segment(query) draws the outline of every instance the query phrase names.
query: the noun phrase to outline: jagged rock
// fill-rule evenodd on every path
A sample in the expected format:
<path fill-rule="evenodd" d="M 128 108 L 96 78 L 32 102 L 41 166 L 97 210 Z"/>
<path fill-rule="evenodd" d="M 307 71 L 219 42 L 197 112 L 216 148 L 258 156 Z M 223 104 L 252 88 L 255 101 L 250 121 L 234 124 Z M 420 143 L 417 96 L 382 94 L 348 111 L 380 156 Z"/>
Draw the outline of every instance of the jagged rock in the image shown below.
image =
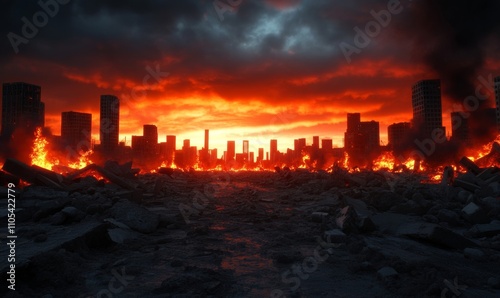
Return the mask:
<path fill-rule="evenodd" d="M 435 224 L 427 223 L 409 223 L 401 226 L 398 231 L 398 234 L 408 236 L 412 238 L 423 240 L 433 243 L 439 246 L 443 246 L 451 248 L 459 249 L 463 249 L 469 247 L 476 247 L 477 245 L 473 242 L 462 236 L 448 229 Z"/>
<path fill-rule="evenodd" d="M 443 209 L 438 212 L 437 217 L 441 222 L 445 222 L 451 225 L 455 226 L 459 224 L 460 223 L 460 219 L 458 214 L 450 210 L 444 209 Z"/>
<path fill-rule="evenodd" d="M 385 281 L 396 278 L 398 277 L 398 273 L 394 268 L 390 267 L 383 267 L 377 271 L 377 276 L 379 280 Z"/>
<path fill-rule="evenodd" d="M 468 232 L 474 237 L 480 238 L 481 237 L 492 237 L 498 235 L 500 235 L 500 221 L 496 220 L 495 220 L 488 224 L 477 224 L 472 227 Z"/>
<path fill-rule="evenodd" d="M 486 197 L 482 199 L 481 198 L 481 202 L 486 210 L 485 210 L 488 214 L 490 216 L 496 216 L 500 214 L 500 198 L 490 197 Z"/>
<path fill-rule="evenodd" d="M 72 221 L 79 221 L 85 218 L 86 214 L 83 212 L 74 207 L 68 206 L 64 208 L 60 211 L 66 215 L 67 220 Z"/>
<path fill-rule="evenodd" d="M 158 215 L 147 210 L 139 205 L 130 202 L 126 200 L 120 200 L 111 208 L 111 212 L 116 220 L 122 222 L 128 226 L 132 229 L 142 233 L 150 233 L 156 230 L 157 226 L 158 228 L 159 220 Z"/>
<path fill-rule="evenodd" d="M 53 225 L 61 225 L 65 223 L 67 219 L 67 218 L 66 214 L 62 212 L 58 212 L 51 217 L 50 222 Z"/>
<path fill-rule="evenodd" d="M 321 223 L 325 221 L 328 215 L 328 213 L 324 212 L 313 212 L 311 216 L 311 221 L 314 222 Z"/>
<path fill-rule="evenodd" d="M 470 203 L 462 209 L 462 216 L 468 221 L 472 223 L 480 224 L 483 223 L 487 223 L 490 221 L 485 211 L 480 207 L 474 203 Z"/>
<path fill-rule="evenodd" d="M 485 255 L 484 252 L 478 249 L 470 248 L 465 248 L 463 252 L 465 257 L 467 257 L 476 260 L 480 260 L 484 259 Z"/>
<path fill-rule="evenodd" d="M 323 235 L 324 240 L 330 243 L 330 242 L 335 243 L 341 243 L 345 242 L 346 238 L 346 234 L 342 232 L 342 231 L 338 229 L 334 229 L 334 230 L 325 231 Z"/>

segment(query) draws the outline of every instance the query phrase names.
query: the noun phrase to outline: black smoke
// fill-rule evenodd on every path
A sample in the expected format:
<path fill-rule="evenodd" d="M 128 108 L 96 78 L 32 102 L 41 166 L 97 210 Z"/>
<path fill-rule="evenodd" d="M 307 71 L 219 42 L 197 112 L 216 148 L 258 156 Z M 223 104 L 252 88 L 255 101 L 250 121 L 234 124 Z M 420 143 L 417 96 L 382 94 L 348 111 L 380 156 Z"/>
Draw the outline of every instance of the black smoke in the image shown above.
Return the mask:
<path fill-rule="evenodd" d="M 488 0 L 421 0 L 412 2 L 412 11 L 408 18 L 404 18 L 399 28 L 401 35 L 412 40 L 415 55 L 437 74 L 442 81 L 443 92 L 456 102 L 461 102 L 468 96 L 474 95 L 479 71 L 483 68 L 488 56 L 488 49 L 494 44 L 498 44 L 498 38 L 500 26 L 500 18 L 498 14 L 500 10 L 500 1 Z"/>

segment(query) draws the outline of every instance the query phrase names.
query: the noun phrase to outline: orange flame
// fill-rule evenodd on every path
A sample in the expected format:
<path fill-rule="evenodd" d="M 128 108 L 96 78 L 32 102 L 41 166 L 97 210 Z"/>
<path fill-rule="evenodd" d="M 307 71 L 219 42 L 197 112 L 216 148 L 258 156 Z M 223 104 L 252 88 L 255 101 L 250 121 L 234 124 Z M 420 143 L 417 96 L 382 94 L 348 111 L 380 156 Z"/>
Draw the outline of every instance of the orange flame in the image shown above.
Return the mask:
<path fill-rule="evenodd" d="M 49 143 L 46 138 L 42 136 L 42 132 L 41 128 L 37 128 L 35 134 L 35 138 L 32 149 L 32 153 L 30 155 L 31 160 L 31 164 L 50 170 L 51 170 L 53 166 L 58 164 L 59 162 L 58 160 L 50 161 L 48 159 L 48 152 L 46 147 Z"/>
<path fill-rule="evenodd" d="M 35 134 L 35 138 L 30 156 L 31 160 L 31 164 L 50 170 L 55 166 L 61 165 L 61 161 L 57 158 L 53 156 L 49 155 L 47 147 L 49 143 L 46 138 L 42 136 L 42 132 L 41 128 L 37 128 Z M 74 169 L 80 169 L 85 167 L 92 163 L 89 157 L 92 153 L 92 149 L 79 156 L 77 160 L 66 165 L 68 167 Z"/>

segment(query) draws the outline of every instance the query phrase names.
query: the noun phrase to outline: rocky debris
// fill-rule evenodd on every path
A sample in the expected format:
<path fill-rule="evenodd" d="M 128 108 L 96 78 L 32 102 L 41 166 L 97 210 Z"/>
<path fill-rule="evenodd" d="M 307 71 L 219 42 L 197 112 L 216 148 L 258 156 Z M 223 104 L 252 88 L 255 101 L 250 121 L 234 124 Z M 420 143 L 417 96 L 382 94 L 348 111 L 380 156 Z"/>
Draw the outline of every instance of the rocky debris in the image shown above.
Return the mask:
<path fill-rule="evenodd" d="M 138 296 L 145 293 L 154 296 L 269 296 L 268 289 L 284 288 L 285 295 L 321 296 L 330 291 L 331 276 L 344 276 L 355 286 L 361 286 L 367 292 L 379 286 L 379 295 L 400 297 L 423 293 L 438 297 L 444 288 L 442 281 L 460 275 L 459 280 L 468 286 L 471 292 L 498 290 L 494 266 L 500 259 L 500 220 L 499 215 L 500 173 L 495 167 L 483 168 L 465 159 L 466 173 L 457 172 L 456 180 L 450 172 L 444 184 L 424 184 L 422 175 L 407 171 L 400 173 L 362 171 L 350 173 L 340 169 L 331 173 L 284 169 L 275 172 L 239 172 L 233 173 L 185 172 L 173 169 L 160 174 L 137 174 L 130 163 L 107 162 L 103 168 L 95 166 L 61 175 L 13 163 L 10 167 L 22 174 L 34 172 L 48 179 L 33 178 L 31 185 L 20 190 L 19 217 L 23 228 L 20 233 L 19 251 L 26 251 L 20 258 L 20 268 L 27 270 L 40 282 L 40 271 L 48 265 L 30 267 L 26 265 L 48 252 L 53 253 L 63 250 L 90 260 L 73 275 L 67 276 L 85 279 L 85 284 L 74 284 L 87 296 L 95 296 L 113 276 L 109 271 L 119 259 L 127 259 L 119 264 L 136 264 L 135 280 L 125 287 L 124 296 Z M 290 284 L 283 283 L 281 274 L 301 268 L 308 271 L 314 265 L 318 267 L 301 280 L 301 290 L 288 291 Z M 44 292 L 59 296 L 61 292 L 43 286 Z M 63 279 L 59 275 L 49 284 L 58 285 Z M 322 293 L 314 292 L 315 284 L 321 284 Z M 98 172 L 105 180 L 88 175 Z M 67 253 L 62 253 L 61 257 L 65 265 Z"/>
<path fill-rule="evenodd" d="M 485 211 L 480 207 L 474 203 L 471 202 L 466 206 L 462 209 L 462 216 L 468 221 L 472 223 L 485 223 L 489 222 L 489 220 Z"/>
<path fill-rule="evenodd" d="M 424 240 L 437 245 L 445 247 L 459 249 L 463 249 L 467 247 L 476 247 L 477 245 L 470 240 L 448 229 L 443 227 L 436 224 L 428 223 L 413 223 L 409 224 L 405 224 L 399 227 L 398 232 L 401 235 L 410 237 L 415 239 Z"/>
<path fill-rule="evenodd" d="M 478 224 L 473 226 L 468 232 L 472 237 L 480 238 L 483 237 L 493 237 L 499 235 L 500 235 L 500 222 L 499 220 L 495 220 L 488 224 Z"/>
<path fill-rule="evenodd" d="M 342 243 L 346 241 L 347 237 L 345 233 L 338 229 L 334 229 L 334 230 L 325 231 L 323 235 L 323 239 L 329 243 Z"/>
<path fill-rule="evenodd" d="M 482 260 L 486 257 L 485 256 L 484 252 L 479 249 L 471 248 L 465 248 L 463 252 L 465 257 L 467 257 L 476 260 Z"/>
<path fill-rule="evenodd" d="M 34 185 L 44 186 L 59 190 L 68 190 L 72 191 L 85 187 L 80 181 L 76 181 L 80 185 L 71 187 L 75 178 L 92 171 L 97 172 L 109 181 L 127 190 L 136 190 L 140 185 L 135 178 L 140 169 L 131 169 L 132 163 L 130 162 L 121 165 L 112 161 L 107 161 L 104 167 L 93 164 L 91 164 L 79 170 L 73 171 L 66 175 L 62 175 L 52 171 L 33 165 L 32 167 L 14 159 L 8 158 L 4 164 L 2 170 L 9 173 L 13 176 L 21 179 Z"/>
<path fill-rule="evenodd" d="M 130 202 L 126 200 L 120 200 L 110 209 L 111 213 L 116 220 L 123 223 L 132 229 L 139 232 L 144 233 L 150 233 L 156 230 L 159 224 L 159 216 L 138 205 Z"/>
<path fill-rule="evenodd" d="M 390 267 L 383 267 L 377 271 L 377 278 L 385 282 L 386 281 L 397 278 L 398 277 L 398 273 L 394 268 Z"/>

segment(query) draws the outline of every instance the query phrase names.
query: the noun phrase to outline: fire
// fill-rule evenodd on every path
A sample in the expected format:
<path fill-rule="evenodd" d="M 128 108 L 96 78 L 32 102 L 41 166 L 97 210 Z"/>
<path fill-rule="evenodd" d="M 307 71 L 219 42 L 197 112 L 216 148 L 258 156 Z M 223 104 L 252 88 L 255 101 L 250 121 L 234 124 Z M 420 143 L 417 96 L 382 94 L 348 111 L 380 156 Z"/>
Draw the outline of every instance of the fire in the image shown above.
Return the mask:
<path fill-rule="evenodd" d="M 90 156 L 93 152 L 94 151 L 90 150 L 86 152 L 85 152 L 79 156 L 78 160 L 75 162 L 68 164 L 68 167 L 75 169 L 81 169 L 93 163 L 89 158 Z"/>
<path fill-rule="evenodd" d="M 35 133 L 35 138 L 30 156 L 31 160 L 31 164 L 50 170 L 55 166 L 61 165 L 61 161 L 57 158 L 53 156 L 49 155 L 49 152 L 47 148 L 49 144 L 48 140 L 43 136 L 41 128 L 38 128 Z M 68 167 L 74 169 L 80 169 L 85 167 L 91 164 L 92 162 L 89 157 L 93 153 L 91 149 L 79 156 L 77 160 L 66 165 Z"/>
<path fill-rule="evenodd" d="M 344 168 L 348 169 L 349 167 L 349 156 L 346 151 L 345 153 L 344 151 L 344 158 L 342 164 L 343 168 Z"/>
<path fill-rule="evenodd" d="M 309 154 L 304 154 L 302 157 L 302 162 L 299 166 L 298 168 L 302 169 L 306 169 L 307 167 L 307 165 L 310 161 L 311 160 Z"/>
<path fill-rule="evenodd" d="M 59 162 L 58 160 L 50 161 L 48 159 L 48 152 L 46 147 L 49 143 L 46 138 L 42 136 L 42 132 L 41 128 L 37 128 L 35 134 L 35 138 L 32 149 L 32 153 L 30 155 L 31 160 L 31 164 L 47 169 L 51 170 L 53 166 L 58 164 Z"/>
<path fill-rule="evenodd" d="M 393 170 L 396 164 L 395 158 L 393 157 L 392 153 L 388 152 L 385 152 L 379 156 L 373 163 L 373 169 L 377 171 L 377 170 L 386 169 Z"/>
<path fill-rule="evenodd" d="M 500 143 L 500 135 L 498 135 L 494 140 L 482 146 L 471 151 L 469 151 L 470 156 L 467 157 L 473 161 L 476 161 L 481 158 L 489 154 L 494 147 L 494 143 Z"/>

